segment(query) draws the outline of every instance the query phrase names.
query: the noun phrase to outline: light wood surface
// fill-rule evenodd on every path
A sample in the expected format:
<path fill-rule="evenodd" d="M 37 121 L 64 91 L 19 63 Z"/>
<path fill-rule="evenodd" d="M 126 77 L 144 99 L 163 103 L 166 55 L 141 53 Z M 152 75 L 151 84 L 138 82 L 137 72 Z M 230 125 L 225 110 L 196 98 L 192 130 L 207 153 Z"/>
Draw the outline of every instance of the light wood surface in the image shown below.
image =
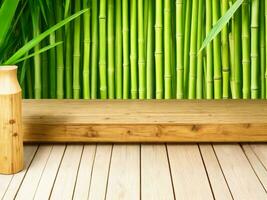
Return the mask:
<path fill-rule="evenodd" d="M 22 104 L 21 89 L 17 80 L 17 67 L 13 66 L 9 66 L 5 67 L 0 67 L 0 110 L 1 108 L 0 117 L 0 174 L 13 174 L 18 172 L 23 169 L 23 144 L 22 121 Z"/>
<path fill-rule="evenodd" d="M 23 105 L 24 141 L 29 142 L 233 142 L 237 141 L 241 142 L 250 141 L 252 142 L 267 141 L 267 101 L 241 101 L 237 100 L 219 101 L 178 101 L 174 100 L 166 101 L 158 101 L 154 100 L 144 101 L 90 101 L 80 100 L 76 101 L 70 100 L 24 100 Z"/>
<path fill-rule="evenodd" d="M 161 145 L 135 144 L 113 145 L 94 144 L 90 145 L 65 145 L 31 146 L 25 145 L 25 169 L 20 173 L 13 175 L 0 175 L 0 199 L 6 200 L 17 199 L 23 200 L 36 199 L 47 199 L 51 198 L 68 200 L 75 199 L 92 199 L 96 200 L 109 199 L 123 200 L 136 199 L 170 200 L 181 199 L 218 199 L 255 200 L 267 199 L 267 193 L 265 185 L 265 175 L 267 171 L 262 162 L 267 144 L 245 144 L 241 146 L 237 144 L 222 144 L 218 145 L 208 144 L 175 144 Z M 254 153 L 257 149 L 258 154 Z M 29 192 L 27 196 L 25 191 Z"/>

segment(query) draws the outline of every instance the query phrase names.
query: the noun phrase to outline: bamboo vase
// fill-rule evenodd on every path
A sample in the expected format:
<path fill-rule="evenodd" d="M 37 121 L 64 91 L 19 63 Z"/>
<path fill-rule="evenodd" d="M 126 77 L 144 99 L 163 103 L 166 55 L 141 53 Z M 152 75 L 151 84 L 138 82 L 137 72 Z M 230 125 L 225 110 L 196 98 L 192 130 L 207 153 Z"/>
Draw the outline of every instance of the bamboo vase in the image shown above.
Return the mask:
<path fill-rule="evenodd" d="M 0 66 L 0 174 L 13 174 L 18 172 L 23 169 L 23 144 L 22 121 L 22 104 L 21 89 L 17 79 L 17 66 Z"/>

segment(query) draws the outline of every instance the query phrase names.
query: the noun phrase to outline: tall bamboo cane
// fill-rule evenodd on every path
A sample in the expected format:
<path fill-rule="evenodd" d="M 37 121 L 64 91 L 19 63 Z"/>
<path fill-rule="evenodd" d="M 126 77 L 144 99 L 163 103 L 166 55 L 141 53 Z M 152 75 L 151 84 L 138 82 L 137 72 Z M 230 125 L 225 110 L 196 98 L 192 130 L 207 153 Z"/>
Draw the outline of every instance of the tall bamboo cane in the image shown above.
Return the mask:
<path fill-rule="evenodd" d="M 107 97 L 107 74 L 106 57 L 107 59 L 106 53 L 107 55 L 106 46 L 106 0 L 100 0 L 99 22 L 99 47 L 100 45 L 99 54 L 99 63 L 100 81 L 100 95 L 101 99 L 106 99 Z"/>
<path fill-rule="evenodd" d="M 109 99 L 114 99 L 115 97 L 115 68 L 114 63 L 115 65 L 114 56 L 114 33 L 114 8 L 115 10 L 114 4 L 114 0 L 108 0 L 108 20 L 107 18 L 108 24 L 108 95 Z"/>
<path fill-rule="evenodd" d="M 130 55 L 131 63 L 131 98 L 133 99 L 137 99 L 138 97 L 138 85 L 137 66 L 137 51 L 138 53 L 137 46 L 137 5 L 137 0 L 131 0 L 131 4 L 130 6 L 131 10 L 130 15 L 131 13 L 130 20 L 130 26 L 131 48 L 131 57 Z"/>
<path fill-rule="evenodd" d="M 171 0 L 164 0 L 164 82 L 165 90 L 164 88 L 165 96 L 164 94 L 165 99 L 170 99 L 172 96 L 172 83 L 171 64 Z"/>
<path fill-rule="evenodd" d="M 257 99 L 259 96 L 259 85 L 258 78 L 260 66 L 259 68 L 258 52 L 259 42 L 258 43 L 259 35 L 258 31 L 259 32 L 258 28 L 259 24 L 259 0 L 252 0 L 251 11 L 251 71 L 251 98 L 253 99 Z"/>
<path fill-rule="evenodd" d="M 267 0 L 265 0 L 265 30 L 266 28 L 265 35 L 265 47 L 267 47 Z M 267 62 L 266 60 L 265 73 L 265 91 L 266 89 L 265 94 L 266 94 L 265 98 L 267 99 Z M 267 50 L 265 50 L 266 56 L 267 59 Z"/>
<path fill-rule="evenodd" d="M 261 99 L 265 99 L 265 73 L 266 57 L 265 50 L 266 52 L 265 39 L 265 5 L 263 0 L 261 0 L 260 3 L 260 15 L 259 20 L 260 18 L 259 26 L 260 36 L 260 92 L 261 90 L 260 95 Z"/>
<path fill-rule="evenodd" d="M 162 99 L 163 97 L 163 19 L 162 14 L 163 10 L 162 5 L 162 0 L 156 0 L 155 3 L 156 16 L 155 21 L 155 59 L 156 79 L 156 98 L 158 99 Z"/>

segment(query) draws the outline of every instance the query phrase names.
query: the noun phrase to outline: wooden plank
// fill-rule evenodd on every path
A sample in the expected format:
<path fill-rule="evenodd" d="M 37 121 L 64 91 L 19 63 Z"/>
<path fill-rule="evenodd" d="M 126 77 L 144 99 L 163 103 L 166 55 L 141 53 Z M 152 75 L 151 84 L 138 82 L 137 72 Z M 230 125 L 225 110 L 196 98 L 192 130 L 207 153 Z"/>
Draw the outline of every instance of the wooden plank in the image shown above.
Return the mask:
<path fill-rule="evenodd" d="M 56 199 L 54 200 L 63 199 L 72 199 L 76 181 L 79 166 L 82 153 L 83 149 L 83 145 L 68 145 L 65 152 L 62 162 L 60 166 L 56 180 L 51 194 L 50 199 Z"/>
<path fill-rule="evenodd" d="M 111 200 L 136 200 L 140 199 L 140 145 L 114 145 L 112 155 L 110 171 L 106 199 Z"/>
<path fill-rule="evenodd" d="M 95 157 L 96 149 L 96 145 L 85 145 L 84 148 L 82 156 L 78 174 L 75 188 L 73 200 L 87 200 L 89 195 L 89 191 L 91 179 L 92 171 L 93 166 Z"/>
<path fill-rule="evenodd" d="M 252 149 L 250 145 L 246 144 L 242 145 L 242 146 L 247 157 L 250 163 L 258 177 L 265 189 L 266 192 L 267 190 L 267 171 L 266 169 L 262 163 L 259 159 L 258 157 Z"/>
<path fill-rule="evenodd" d="M 201 152 L 202 156 L 206 169 L 207 173 L 210 183 L 215 199 L 222 200 L 231 200 L 232 198 L 231 194 L 226 181 L 223 174 L 219 163 L 214 152 L 212 145 L 208 144 L 201 144 L 200 147 Z"/>
<path fill-rule="evenodd" d="M 24 157 L 25 155 L 24 164 L 24 170 L 17 174 L 13 175 L 0 175 L 0 199 L 14 199 L 15 195 L 16 194 L 21 183 L 22 182 L 27 171 L 37 150 L 37 146 L 35 145 L 31 145 L 29 146 L 25 146 L 24 149 Z"/>
<path fill-rule="evenodd" d="M 89 194 L 89 200 L 96 200 L 105 199 L 107 186 L 108 179 L 109 173 L 111 156 L 112 152 L 112 145 L 98 145 L 96 151 L 95 159 L 93 169 Z"/>
<path fill-rule="evenodd" d="M 213 199 L 212 193 L 209 184 L 203 163 L 202 162 L 201 156 L 197 145 L 167 145 L 168 152 L 174 188 L 175 194 L 176 199 L 202 199 L 204 200 Z"/>
<path fill-rule="evenodd" d="M 253 150 L 256 154 L 262 163 L 265 167 L 266 170 L 267 168 L 267 145 L 265 144 L 259 144 L 255 145 L 256 144 L 252 145 L 251 146 Z"/>
<path fill-rule="evenodd" d="M 46 145 L 44 146 L 40 146 L 36 154 L 35 158 L 31 164 L 27 173 L 24 179 L 16 196 L 17 199 L 33 199 L 36 190 L 39 182 L 41 178 L 43 171 L 46 165 L 52 149 L 52 146 L 50 145 Z"/>
<path fill-rule="evenodd" d="M 233 101 L 229 100 L 225 101 L 180 101 L 172 100 L 157 101 L 153 100 L 145 101 L 102 101 L 98 100 L 94 101 L 74 100 L 24 100 L 23 105 L 24 139 L 25 142 L 216 142 L 253 141 L 257 142 L 262 141 L 267 141 L 267 101 Z"/>
<path fill-rule="evenodd" d="M 159 199 L 165 200 L 174 199 L 173 189 L 172 184 L 166 149 L 165 145 L 142 145 L 141 148 L 141 199 Z"/>
<path fill-rule="evenodd" d="M 265 192 L 263 187 L 258 179 L 246 157 L 242 150 L 240 146 L 235 144 L 231 144 L 225 145 L 214 145 L 215 152 L 222 167 L 222 169 L 230 189 L 234 199 L 238 199 L 249 200 L 254 199 L 261 200 L 266 200 L 267 196 L 266 192 Z"/>
<path fill-rule="evenodd" d="M 51 151 L 50 157 L 48 158 L 47 163 L 43 171 L 42 176 L 39 182 L 38 187 L 35 193 L 34 199 L 39 200 L 44 200 L 49 199 L 50 194 L 53 187 L 56 176 L 61 162 L 65 149 L 65 145 L 54 145 Z"/>

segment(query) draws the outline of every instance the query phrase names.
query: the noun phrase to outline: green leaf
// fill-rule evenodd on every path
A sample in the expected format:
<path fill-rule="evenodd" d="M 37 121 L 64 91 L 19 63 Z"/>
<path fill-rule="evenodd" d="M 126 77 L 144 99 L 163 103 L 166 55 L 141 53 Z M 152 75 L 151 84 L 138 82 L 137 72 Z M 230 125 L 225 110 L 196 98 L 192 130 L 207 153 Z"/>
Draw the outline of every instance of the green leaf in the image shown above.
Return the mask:
<path fill-rule="evenodd" d="M 0 48 L 4 42 L 9 31 L 11 27 L 11 24 L 13 20 L 15 14 L 19 3 L 19 0 L 5 0 L 2 4 L 2 5 L 0 9 L 0 28 L 1 26 L 0 33 Z"/>
<path fill-rule="evenodd" d="M 236 0 L 235 2 L 228 10 L 217 22 L 213 27 L 209 33 L 207 35 L 199 51 L 199 52 L 203 50 L 221 31 L 224 27 L 229 21 L 233 16 L 238 9 L 242 4 L 244 0 Z"/>
<path fill-rule="evenodd" d="M 18 60 L 30 50 L 36 46 L 38 44 L 44 39 L 52 33 L 65 25 L 74 19 L 78 17 L 87 11 L 89 9 L 84 9 L 61 21 L 44 32 L 38 36 L 34 38 L 17 51 L 16 53 L 4 62 L 4 65 L 8 65 L 13 64 Z"/>
<path fill-rule="evenodd" d="M 32 57 L 34 57 L 34 56 L 45 52 L 63 43 L 62 41 L 60 42 L 58 42 L 47 46 L 43 48 L 36 52 L 34 52 L 34 53 L 24 57 L 20 59 L 13 63 L 14 64 L 20 63 L 21 62 Z"/>

